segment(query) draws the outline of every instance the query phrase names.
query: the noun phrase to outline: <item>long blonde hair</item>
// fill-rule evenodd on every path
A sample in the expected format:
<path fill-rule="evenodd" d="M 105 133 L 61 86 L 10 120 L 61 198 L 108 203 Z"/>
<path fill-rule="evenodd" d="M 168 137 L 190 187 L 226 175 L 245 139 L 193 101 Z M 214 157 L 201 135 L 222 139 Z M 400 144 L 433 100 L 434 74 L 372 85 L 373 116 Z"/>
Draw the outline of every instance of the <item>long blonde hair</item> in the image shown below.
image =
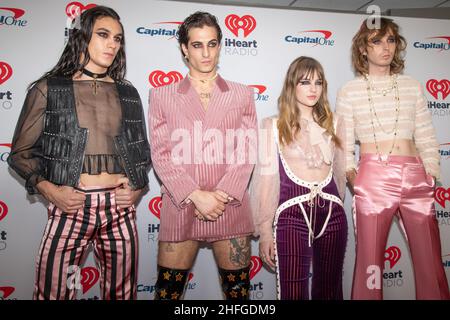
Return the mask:
<path fill-rule="evenodd" d="M 333 141 L 337 146 L 341 145 L 339 140 L 335 133 L 333 122 L 333 115 L 330 109 L 327 93 L 327 81 L 326 81 L 323 68 L 319 62 L 311 57 L 301 56 L 293 61 L 289 67 L 287 72 L 282 90 L 278 100 L 279 115 L 278 122 L 279 140 L 280 144 L 286 146 L 293 142 L 295 135 L 300 131 L 300 111 L 297 105 L 296 88 L 300 80 L 306 79 L 316 73 L 318 77 L 322 80 L 322 93 L 317 103 L 313 108 L 313 117 L 315 122 L 325 129 L 327 133 L 331 136 Z"/>

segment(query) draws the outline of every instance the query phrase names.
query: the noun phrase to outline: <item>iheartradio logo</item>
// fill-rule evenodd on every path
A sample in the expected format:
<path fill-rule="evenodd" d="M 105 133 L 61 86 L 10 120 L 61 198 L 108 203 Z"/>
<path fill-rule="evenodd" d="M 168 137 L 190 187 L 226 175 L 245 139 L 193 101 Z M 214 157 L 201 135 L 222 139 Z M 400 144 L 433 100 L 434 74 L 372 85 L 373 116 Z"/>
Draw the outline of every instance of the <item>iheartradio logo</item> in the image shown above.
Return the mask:
<path fill-rule="evenodd" d="M 241 17 L 238 16 L 234 14 L 229 14 L 225 19 L 225 24 L 228 29 L 237 37 L 239 37 L 238 33 L 239 29 L 242 29 L 244 33 L 244 38 L 248 36 L 256 27 L 256 21 L 254 17 L 250 15 L 245 15 Z"/>
<path fill-rule="evenodd" d="M 18 19 L 24 15 L 25 13 L 26 12 L 22 9 L 16 8 L 12 8 L 0 7 L 0 10 L 3 10 L 12 12 L 14 14 L 13 17 L 14 19 Z"/>
<path fill-rule="evenodd" d="M 427 91 L 436 99 L 438 99 L 438 93 L 441 93 L 443 99 L 445 100 L 446 98 L 450 93 L 450 81 L 446 79 L 443 79 L 439 81 L 435 79 L 431 79 L 427 81 L 426 86 Z"/>
<path fill-rule="evenodd" d="M 177 71 L 171 71 L 167 73 L 164 72 L 160 70 L 156 70 L 152 72 L 151 72 L 149 76 L 149 81 L 151 85 L 155 88 L 160 87 L 174 83 L 175 83 L 183 79 L 183 77 L 181 73 Z"/>
<path fill-rule="evenodd" d="M 385 250 L 384 259 L 385 263 L 387 261 L 389 261 L 390 269 L 392 269 L 400 259 L 401 257 L 401 251 L 398 247 L 394 246 L 391 246 Z"/>
<path fill-rule="evenodd" d="M 440 206 L 445 208 L 445 203 L 447 200 L 450 201 L 450 188 L 444 189 L 446 188 L 441 187 L 437 187 L 439 188 L 436 188 L 434 196 L 436 201 L 437 202 L 438 202 Z M 0 215 L 0 219 L 1 221 L 1 217 Z"/>
<path fill-rule="evenodd" d="M 266 86 L 260 85 L 247 85 L 250 87 L 255 89 L 256 91 L 256 93 L 261 94 L 265 92 L 267 88 Z"/>
<path fill-rule="evenodd" d="M 251 256 L 250 273 L 250 280 L 261 270 L 262 266 L 262 261 L 260 257 L 256 256 Z"/>
<path fill-rule="evenodd" d="M 0 201 L 0 222 L 3 218 L 4 219 L 8 212 L 8 207 L 5 202 Z"/>
<path fill-rule="evenodd" d="M 66 7 L 65 12 L 66 10 L 66 14 L 69 18 L 73 19 L 80 15 L 81 15 L 81 13 L 87 10 L 96 6 L 96 4 L 90 3 L 92 4 L 84 5 L 79 2 L 70 2 Z"/>
<path fill-rule="evenodd" d="M 88 291 L 98 282 L 100 274 L 98 270 L 94 267 L 86 267 L 81 269 L 81 281 L 82 291 L 84 295 L 87 291 Z"/>
<path fill-rule="evenodd" d="M 0 300 L 5 299 L 7 299 L 15 290 L 15 288 L 14 287 L 6 286 L 4 287 L 0 287 Z"/>
<path fill-rule="evenodd" d="M 7 81 L 12 75 L 13 71 L 11 66 L 7 63 L 2 61 L 0 61 L 0 85 Z"/>
<path fill-rule="evenodd" d="M 148 206 L 151 213 L 157 217 L 159 220 L 160 218 L 160 212 L 162 204 L 160 195 L 156 197 L 152 198 L 149 202 Z"/>

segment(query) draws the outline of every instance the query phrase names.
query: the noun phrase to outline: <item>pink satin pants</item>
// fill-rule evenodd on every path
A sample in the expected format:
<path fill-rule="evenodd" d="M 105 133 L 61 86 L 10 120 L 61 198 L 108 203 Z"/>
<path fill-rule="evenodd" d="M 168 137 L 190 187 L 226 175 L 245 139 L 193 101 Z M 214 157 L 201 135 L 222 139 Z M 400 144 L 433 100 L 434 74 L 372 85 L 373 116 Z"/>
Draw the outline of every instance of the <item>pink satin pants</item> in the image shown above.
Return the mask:
<path fill-rule="evenodd" d="M 396 213 L 401 220 L 407 235 L 414 271 L 416 294 L 416 299 L 450 299 L 449 289 L 441 258 L 441 248 L 438 224 L 435 216 L 434 199 L 434 178 L 426 173 L 420 157 L 404 156 L 390 156 L 386 161 L 380 162 L 376 154 L 362 154 L 359 164 L 359 168 L 354 187 L 355 196 L 354 201 L 354 210 L 356 222 L 356 257 L 352 291 L 352 299 L 382 299 L 384 256 L 387 240 L 393 217 Z M 373 282 L 373 275 L 381 278 Z"/>

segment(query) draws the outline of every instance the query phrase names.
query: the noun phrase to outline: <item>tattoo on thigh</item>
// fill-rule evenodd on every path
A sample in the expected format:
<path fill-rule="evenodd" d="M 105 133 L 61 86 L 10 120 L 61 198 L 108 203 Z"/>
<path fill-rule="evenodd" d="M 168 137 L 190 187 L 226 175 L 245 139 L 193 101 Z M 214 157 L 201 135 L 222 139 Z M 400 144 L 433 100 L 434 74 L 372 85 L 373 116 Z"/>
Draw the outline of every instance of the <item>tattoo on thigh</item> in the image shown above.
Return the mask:
<path fill-rule="evenodd" d="M 235 265 L 241 268 L 248 266 L 250 259 L 251 249 L 250 244 L 250 240 L 247 236 L 242 238 L 230 239 L 230 261 Z"/>

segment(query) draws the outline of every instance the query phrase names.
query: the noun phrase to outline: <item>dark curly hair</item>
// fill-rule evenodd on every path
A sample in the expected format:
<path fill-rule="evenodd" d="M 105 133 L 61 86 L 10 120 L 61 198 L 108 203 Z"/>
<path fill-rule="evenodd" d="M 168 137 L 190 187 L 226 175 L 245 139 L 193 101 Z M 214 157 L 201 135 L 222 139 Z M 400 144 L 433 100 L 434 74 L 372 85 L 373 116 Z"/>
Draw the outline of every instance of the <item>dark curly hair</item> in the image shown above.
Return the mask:
<path fill-rule="evenodd" d="M 222 37 L 222 32 L 217 20 L 215 16 L 209 13 L 205 12 L 197 11 L 186 18 L 183 22 L 179 27 L 177 33 L 178 42 L 180 46 L 180 50 L 183 56 L 184 56 L 181 46 L 183 43 L 187 47 L 189 40 L 188 34 L 190 29 L 195 28 L 201 28 L 206 25 L 207 26 L 216 28 L 217 34 L 217 38 L 220 44 Z"/>

